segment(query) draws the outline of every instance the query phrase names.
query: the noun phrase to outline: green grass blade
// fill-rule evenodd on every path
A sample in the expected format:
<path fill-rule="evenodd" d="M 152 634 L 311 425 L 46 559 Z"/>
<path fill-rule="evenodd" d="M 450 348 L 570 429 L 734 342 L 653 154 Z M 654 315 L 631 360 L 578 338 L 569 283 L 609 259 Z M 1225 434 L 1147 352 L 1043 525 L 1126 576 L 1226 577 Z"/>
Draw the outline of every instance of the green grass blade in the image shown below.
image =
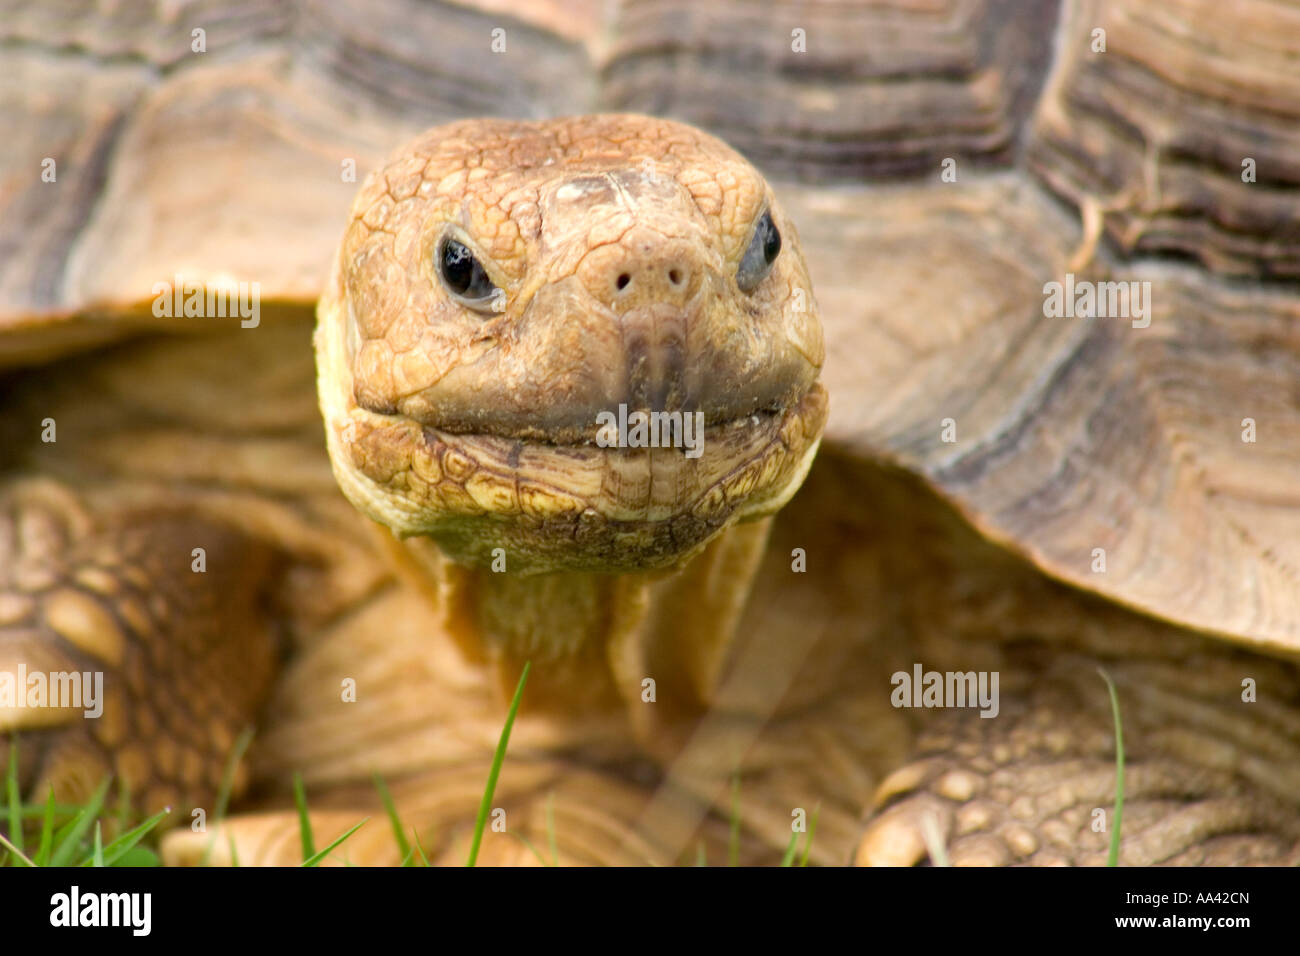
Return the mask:
<path fill-rule="evenodd" d="M 112 866 L 130 851 L 170 813 L 171 809 L 165 809 L 153 815 L 135 827 L 116 838 L 103 848 L 102 855 L 103 863 L 98 865 Z"/>
<path fill-rule="evenodd" d="M 532 662 L 525 662 L 495 753 L 476 821 L 472 844 L 466 865 L 470 867 L 475 866 L 497 782 L 504 760 L 512 727 L 519 708 L 526 682 Z"/>
<path fill-rule="evenodd" d="M 25 820 L 38 822 L 44 819 L 46 811 L 45 804 L 25 803 L 20 810 Z M 60 803 L 56 801 L 53 805 L 55 819 L 69 819 L 81 811 L 81 806 L 77 805 Z M 1 812 L 4 807 L 0 807 Z"/>
<path fill-rule="evenodd" d="M 22 853 L 24 849 L 22 803 L 19 789 L 18 776 L 17 738 L 15 734 L 10 740 L 9 756 L 6 774 L 6 788 L 8 804 L 8 830 L 9 838 L 18 853 Z"/>
<path fill-rule="evenodd" d="M 55 808 L 54 790 L 51 784 L 48 789 L 37 852 L 34 858 L 37 865 L 43 866 L 48 865 L 51 851 L 54 830 Z"/>
<path fill-rule="evenodd" d="M 703 839 L 701 839 L 697 844 L 697 851 L 695 863 L 695 867 L 707 867 L 707 857 Z"/>
<path fill-rule="evenodd" d="M 55 834 L 55 846 L 49 865 L 54 867 L 67 866 L 80 847 L 82 841 L 92 825 L 97 821 L 112 779 L 106 777 L 96 790 L 87 804 L 81 809 L 76 817 Z"/>
<path fill-rule="evenodd" d="M 227 811 L 233 791 L 235 774 L 253 736 L 252 728 L 246 728 L 239 736 L 234 743 L 226 763 L 218 790 L 214 811 L 215 816 L 218 821 L 223 820 Z"/>
<path fill-rule="evenodd" d="M 35 868 L 36 864 L 19 850 L 3 834 L 0 834 L 0 845 L 5 846 L 23 866 Z"/>
<path fill-rule="evenodd" d="M 215 844 L 217 829 L 216 825 L 224 819 L 233 791 L 234 779 L 238 766 L 252 739 L 253 733 L 252 728 L 246 728 L 236 739 L 227 758 L 218 790 L 214 808 L 212 836 L 207 842 L 199 862 L 199 866 L 207 866 Z"/>
<path fill-rule="evenodd" d="M 132 803 L 129 784 L 126 780 L 122 780 L 119 787 L 117 815 L 117 832 L 124 832 L 128 827 L 130 821 L 132 809 Z"/>
<path fill-rule="evenodd" d="M 798 840 L 798 832 L 792 830 L 791 837 L 780 863 L 780 867 L 791 867 L 793 863 L 797 850 Z"/>
<path fill-rule="evenodd" d="M 299 819 L 300 836 L 303 859 L 303 865 L 307 865 L 306 861 L 317 856 L 314 844 L 314 839 L 306 801 L 305 788 L 300 773 L 295 771 L 293 777 L 293 791 Z"/>
<path fill-rule="evenodd" d="M 1120 709 L 1116 689 L 1111 678 L 1105 670 L 1099 667 L 1098 672 L 1107 685 L 1111 706 L 1114 726 L 1116 746 L 1116 775 L 1115 808 L 1107 862 L 1108 867 L 1118 867 L 1124 797 L 1125 779 L 1125 760 Z"/>
<path fill-rule="evenodd" d="M 548 840 L 551 856 L 550 866 L 559 866 L 558 842 L 554 817 L 554 790 L 548 794 L 546 805 L 546 821 Z"/>
<path fill-rule="evenodd" d="M 321 850 L 308 858 L 300 865 L 304 867 L 315 867 L 332 851 L 368 822 L 369 816 L 349 829 Z"/>
<path fill-rule="evenodd" d="M 96 820 L 94 827 L 93 847 L 91 856 L 87 862 L 91 866 L 101 868 L 105 867 L 102 839 L 101 825 L 100 821 Z"/>
<path fill-rule="evenodd" d="M 420 843 L 418 832 L 413 827 L 412 835 L 414 842 L 414 848 L 423 867 L 428 868 L 430 864 L 424 852 Z"/>
<path fill-rule="evenodd" d="M 509 830 L 506 832 L 517 838 L 534 856 L 542 866 L 552 866 L 531 841 L 521 833 Z"/>
<path fill-rule="evenodd" d="M 137 845 L 120 856 L 111 866 L 122 868 L 155 868 L 161 866 L 161 862 L 157 855 L 147 847 Z"/>
<path fill-rule="evenodd" d="M 227 833 L 228 845 L 231 855 L 232 867 L 237 868 L 240 866 L 235 842 L 232 835 Z"/>
<path fill-rule="evenodd" d="M 379 793 L 392 827 L 395 839 L 402 857 L 402 867 L 412 865 L 414 856 L 410 844 L 405 835 L 404 830 L 390 793 L 380 773 L 374 773 L 374 784 Z"/>
<path fill-rule="evenodd" d="M 819 802 L 814 808 L 813 814 L 809 824 L 809 828 L 804 848 L 799 865 L 801 867 L 806 867 L 808 862 L 815 835 L 820 808 Z"/>

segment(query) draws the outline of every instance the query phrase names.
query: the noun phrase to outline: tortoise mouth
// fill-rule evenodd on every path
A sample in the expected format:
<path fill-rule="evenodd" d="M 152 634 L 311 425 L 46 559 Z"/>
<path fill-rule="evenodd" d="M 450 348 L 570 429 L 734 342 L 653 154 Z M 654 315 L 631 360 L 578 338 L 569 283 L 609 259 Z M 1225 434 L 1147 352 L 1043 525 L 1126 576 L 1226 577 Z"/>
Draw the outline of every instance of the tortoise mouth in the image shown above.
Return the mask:
<path fill-rule="evenodd" d="M 459 421 L 427 421 L 419 416 L 408 416 L 431 433 L 473 439 L 505 439 L 513 442 L 517 453 L 530 446 L 560 449 L 590 448 L 632 451 L 667 451 L 675 448 L 687 458 L 700 458 L 705 452 L 707 441 L 721 434 L 721 430 L 742 427 L 760 427 L 766 423 L 783 420 L 790 410 L 800 405 L 812 389 L 806 387 L 793 395 L 736 413 L 720 414 L 695 408 L 655 409 L 625 402 L 610 403 L 590 413 L 585 424 L 555 427 L 532 424 L 514 425 L 502 422 L 483 422 L 476 426 Z"/>
<path fill-rule="evenodd" d="M 490 348 L 481 358 L 461 364 L 440 375 L 435 383 L 395 396 L 374 388 L 375 375 L 354 377 L 353 402 L 377 414 L 402 416 L 449 434 L 491 436 L 559 447 L 601 443 L 602 431 L 607 424 L 616 425 L 623 445 L 636 423 L 631 417 L 644 414 L 654 435 L 671 427 L 675 440 L 656 447 L 682 445 L 702 435 L 705 426 L 725 426 L 762 415 L 780 415 L 803 399 L 818 377 L 820 367 L 768 328 L 754 335 L 772 354 L 751 368 L 744 348 L 727 349 L 716 343 L 688 345 L 687 328 L 709 329 L 704 307 L 658 309 L 649 305 L 631 310 L 630 315 L 653 312 L 657 320 L 636 322 L 585 302 L 578 308 L 564 317 L 576 324 L 618 329 L 618 349 L 573 345 L 531 349 Z M 545 323 L 548 334 L 570 323 L 554 319 Z M 539 353 L 526 362 L 510 357 L 521 350 Z M 734 315 L 732 310 L 722 308 L 719 296 L 711 311 Z"/>
<path fill-rule="evenodd" d="M 355 478 L 365 478 L 366 494 L 353 494 L 347 481 L 341 482 L 355 503 L 400 535 L 430 535 L 454 561 L 485 567 L 504 558 L 511 571 L 578 570 L 620 572 L 668 567 L 689 556 L 732 521 L 756 518 L 779 510 L 802 482 L 818 445 L 828 412 L 825 389 L 816 382 L 795 402 L 782 411 L 762 410 L 727 422 L 703 425 L 698 435 L 680 434 L 696 444 L 648 445 L 652 421 L 644 418 L 644 435 L 629 410 L 620 424 L 617 413 L 606 437 L 627 439 L 600 445 L 598 436 L 584 443 L 566 444 L 487 433 L 457 433 L 398 417 L 386 417 L 356 408 L 344 449 Z"/>

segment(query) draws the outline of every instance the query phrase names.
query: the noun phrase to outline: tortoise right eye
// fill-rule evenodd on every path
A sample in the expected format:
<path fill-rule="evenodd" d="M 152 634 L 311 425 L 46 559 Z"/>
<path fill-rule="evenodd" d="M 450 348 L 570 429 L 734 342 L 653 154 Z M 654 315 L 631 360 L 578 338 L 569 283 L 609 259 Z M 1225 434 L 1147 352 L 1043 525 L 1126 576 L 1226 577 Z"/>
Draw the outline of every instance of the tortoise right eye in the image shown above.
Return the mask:
<path fill-rule="evenodd" d="M 439 244 L 436 255 L 437 270 L 444 286 L 454 299 L 463 305 L 476 311 L 485 312 L 493 311 L 498 289 L 491 280 L 481 264 L 465 244 L 451 237 L 444 237 Z"/>
<path fill-rule="evenodd" d="M 781 248 L 781 236 L 771 217 L 770 210 L 765 210 L 756 223 L 753 236 L 737 272 L 737 282 L 742 291 L 751 293 L 769 272 Z"/>

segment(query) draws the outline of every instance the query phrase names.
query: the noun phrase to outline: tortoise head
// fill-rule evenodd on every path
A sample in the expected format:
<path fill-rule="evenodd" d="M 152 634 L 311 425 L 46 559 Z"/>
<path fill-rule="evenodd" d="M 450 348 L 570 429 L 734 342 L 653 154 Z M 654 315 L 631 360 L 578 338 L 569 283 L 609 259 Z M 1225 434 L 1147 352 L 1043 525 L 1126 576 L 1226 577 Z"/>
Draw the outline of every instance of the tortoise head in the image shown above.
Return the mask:
<path fill-rule="evenodd" d="M 793 495 L 811 463 L 826 419 L 826 398 L 818 377 L 824 354 L 821 328 L 796 233 L 760 173 L 725 144 L 687 125 L 639 116 L 598 116 L 545 122 L 474 120 L 433 129 L 405 147 L 360 189 L 318 315 L 316 342 L 319 393 L 335 475 L 354 506 L 400 535 L 428 535 L 456 561 L 483 566 L 503 555 L 510 570 L 626 571 L 674 566 L 730 523 L 771 514 Z"/>

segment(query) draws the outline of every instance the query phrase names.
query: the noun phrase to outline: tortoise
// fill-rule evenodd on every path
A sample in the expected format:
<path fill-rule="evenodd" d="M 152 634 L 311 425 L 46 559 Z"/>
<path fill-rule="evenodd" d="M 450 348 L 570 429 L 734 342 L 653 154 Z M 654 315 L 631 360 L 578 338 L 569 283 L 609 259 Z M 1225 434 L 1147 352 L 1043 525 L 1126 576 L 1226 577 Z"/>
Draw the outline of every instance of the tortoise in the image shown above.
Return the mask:
<path fill-rule="evenodd" d="M 738 2 L 409 3 L 80 6 L 71 12 L 5 4 L 0 105 L 10 137 L 0 181 L 0 674 L 103 673 L 101 710 L 0 704 L 26 793 L 79 801 L 111 773 L 142 812 L 173 807 L 165 862 L 293 863 L 299 852 L 291 779 L 300 772 L 321 841 L 378 811 L 377 773 L 431 861 L 463 861 L 492 753 L 525 661 L 530 670 L 492 813 L 508 834 L 553 839 L 562 863 L 776 862 L 800 829 L 816 864 L 1090 864 L 1106 860 L 1116 779 L 1114 715 L 1099 668 L 1114 681 L 1126 748 L 1121 863 L 1219 864 L 1300 862 L 1300 497 L 1300 105 L 1293 68 L 1300 17 L 1278 5 L 1127 0 L 749 5 Z M 335 861 L 396 864 L 402 851 L 386 827 L 370 824 L 342 844 Z M 528 864 L 531 851 L 492 828 L 481 860 Z M 213 802 L 226 766 L 235 765 L 233 813 L 218 822 Z M 661 416 L 667 448 L 631 440 L 648 412 Z"/>

